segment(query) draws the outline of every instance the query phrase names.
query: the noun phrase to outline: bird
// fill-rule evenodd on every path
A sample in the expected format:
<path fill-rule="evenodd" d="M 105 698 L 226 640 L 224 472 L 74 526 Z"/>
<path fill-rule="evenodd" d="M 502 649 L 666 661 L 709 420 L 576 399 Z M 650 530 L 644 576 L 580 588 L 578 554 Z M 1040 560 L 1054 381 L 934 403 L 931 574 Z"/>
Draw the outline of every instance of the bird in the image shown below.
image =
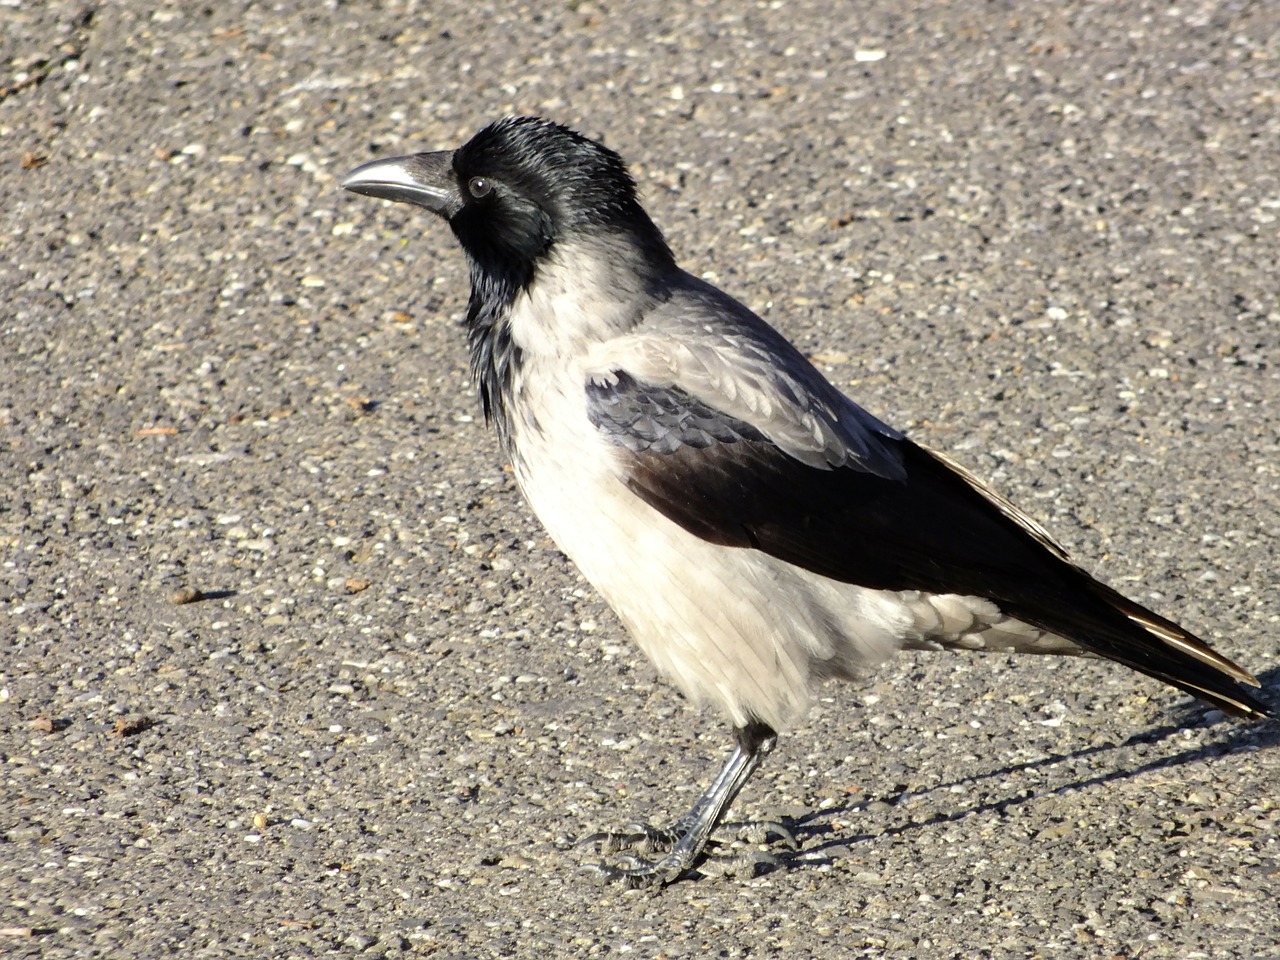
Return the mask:
<path fill-rule="evenodd" d="M 521 493 L 559 548 L 603 597 L 660 674 L 692 702 L 718 710 L 733 731 L 733 751 L 691 810 L 667 829 L 632 825 L 612 836 L 643 850 L 587 867 L 609 881 L 661 886 L 694 874 L 730 805 L 784 732 L 803 718 L 818 683 L 860 677 L 900 649 L 980 650 L 1091 656 L 1119 662 L 1241 718 L 1268 718 L 1272 711 L 1249 690 L 1258 680 L 1189 631 L 1105 585 L 1070 560 L 1041 525 L 951 459 L 914 442 L 849 399 L 785 338 L 740 301 L 680 267 L 664 235 L 640 204 L 635 181 L 617 152 L 555 121 L 525 116 L 494 120 L 456 149 L 377 159 L 354 168 L 340 183 L 357 194 L 416 205 L 447 221 L 469 265 L 470 295 L 464 323 L 472 378 Z"/>

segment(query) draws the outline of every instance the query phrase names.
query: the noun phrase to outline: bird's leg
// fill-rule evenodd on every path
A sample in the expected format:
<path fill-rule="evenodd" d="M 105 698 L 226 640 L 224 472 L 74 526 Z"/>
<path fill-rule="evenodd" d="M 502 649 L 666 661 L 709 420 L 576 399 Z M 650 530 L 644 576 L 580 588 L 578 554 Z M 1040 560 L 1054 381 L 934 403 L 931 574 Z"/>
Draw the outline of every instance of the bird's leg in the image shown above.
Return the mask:
<path fill-rule="evenodd" d="M 626 827 L 621 835 L 597 834 L 583 842 L 598 842 L 620 839 L 625 843 L 645 841 L 650 847 L 671 844 L 670 852 L 659 859 L 650 860 L 632 856 L 622 858 L 620 865 L 590 864 L 583 868 L 609 880 L 621 880 L 633 886 L 670 883 L 678 878 L 699 859 L 711 834 L 749 778 L 776 744 L 776 732 L 766 724 L 755 722 L 734 730 L 736 746 L 712 784 L 687 814 L 668 829 L 659 829 L 633 824 Z"/>

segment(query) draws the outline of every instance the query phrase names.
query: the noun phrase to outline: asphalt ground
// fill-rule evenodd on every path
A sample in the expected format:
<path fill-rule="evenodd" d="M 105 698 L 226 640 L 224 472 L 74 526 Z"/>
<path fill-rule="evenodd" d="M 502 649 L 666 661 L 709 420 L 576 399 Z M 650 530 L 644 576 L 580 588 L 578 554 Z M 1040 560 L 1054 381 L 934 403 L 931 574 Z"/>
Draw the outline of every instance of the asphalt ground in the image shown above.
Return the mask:
<path fill-rule="evenodd" d="M 601 886 L 576 870 L 593 855 L 572 842 L 594 830 L 682 813 L 729 749 L 725 728 L 666 688 L 522 505 L 468 385 L 461 329 L 467 272 L 446 228 L 420 212 L 342 193 L 339 176 L 372 157 L 452 146 L 503 113 L 543 113 L 604 139 L 631 161 L 647 205 L 682 260 L 761 311 L 866 407 L 992 481 L 1104 579 L 1198 631 L 1260 676 L 1276 704 L 1280 490 L 1280 7 L 1270 2 L 501 4 L 445 2 L 217 4 L 0 0 L 0 953 L 14 957 L 611 957 L 1204 958 L 1280 956 L 1280 725 L 1234 724 L 1175 691 L 1108 663 L 975 655 L 904 655 L 864 682 L 825 689 L 806 725 L 787 736 L 736 805 L 735 816 L 789 822 L 802 849 L 736 847 L 757 865 L 648 892 Z"/>

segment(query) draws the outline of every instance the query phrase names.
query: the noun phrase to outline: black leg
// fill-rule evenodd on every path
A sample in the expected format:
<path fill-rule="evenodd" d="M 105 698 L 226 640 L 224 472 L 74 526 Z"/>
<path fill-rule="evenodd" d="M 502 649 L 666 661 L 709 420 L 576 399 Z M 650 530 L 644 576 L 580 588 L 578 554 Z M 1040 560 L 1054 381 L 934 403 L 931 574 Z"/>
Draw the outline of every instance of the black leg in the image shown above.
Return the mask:
<path fill-rule="evenodd" d="M 624 858 L 624 865 L 592 864 L 584 867 L 608 880 L 622 880 L 636 887 L 651 883 L 666 884 L 676 880 L 697 862 L 713 832 L 749 778 L 776 744 L 776 731 L 762 723 L 756 722 L 734 730 L 736 747 L 707 791 L 700 797 L 691 810 L 667 831 L 636 826 L 627 828 L 628 839 L 671 842 L 671 850 L 660 859 L 650 860 L 632 856 Z M 611 835 L 598 834 L 586 840 L 599 841 L 609 839 Z"/>

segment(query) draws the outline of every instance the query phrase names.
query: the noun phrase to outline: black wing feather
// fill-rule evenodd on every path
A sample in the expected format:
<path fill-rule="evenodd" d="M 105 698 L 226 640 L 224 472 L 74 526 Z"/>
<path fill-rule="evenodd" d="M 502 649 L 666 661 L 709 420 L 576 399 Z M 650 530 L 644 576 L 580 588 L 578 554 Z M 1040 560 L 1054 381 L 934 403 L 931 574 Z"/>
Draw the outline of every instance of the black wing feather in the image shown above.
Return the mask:
<path fill-rule="evenodd" d="M 849 465 L 828 470 L 802 463 L 777 447 L 758 427 L 722 413 L 679 388 L 645 384 L 618 370 L 606 381 L 587 386 L 588 411 L 594 425 L 623 450 L 627 485 L 637 496 L 694 535 L 724 546 L 755 548 L 807 570 L 839 581 L 880 589 L 971 595 L 989 599 L 1007 614 L 1181 688 L 1238 715 L 1267 715 L 1267 708 L 1237 685 L 1255 680 L 1191 634 L 1093 579 L 1007 506 L 932 453 L 904 438 L 877 438 L 902 459 L 906 479 L 884 478 Z"/>

